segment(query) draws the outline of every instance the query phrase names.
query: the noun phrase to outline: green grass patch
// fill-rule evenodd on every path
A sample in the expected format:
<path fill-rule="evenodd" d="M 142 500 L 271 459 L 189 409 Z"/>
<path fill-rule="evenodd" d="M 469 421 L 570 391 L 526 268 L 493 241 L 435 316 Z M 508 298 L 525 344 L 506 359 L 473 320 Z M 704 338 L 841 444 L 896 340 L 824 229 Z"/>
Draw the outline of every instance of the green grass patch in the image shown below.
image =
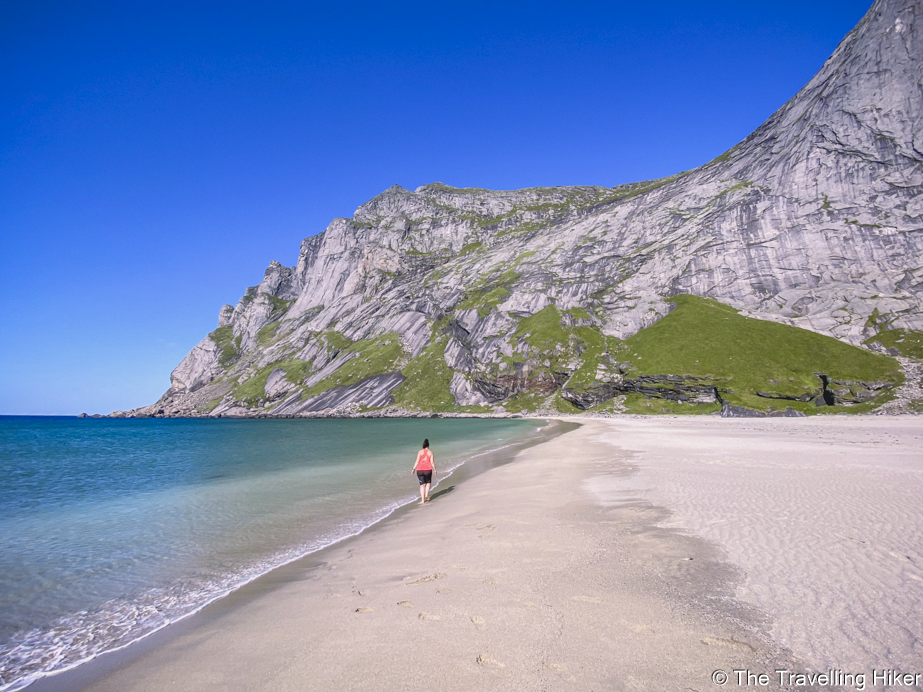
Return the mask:
<path fill-rule="evenodd" d="M 459 252 L 459 256 L 463 256 L 478 250 L 483 246 L 483 242 L 473 242 L 465 245 L 461 248 Z"/>
<path fill-rule="evenodd" d="M 266 398 L 265 388 L 270 374 L 277 369 L 282 369 L 286 374 L 286 380 L 298 385 L 306 377 L 310 370 L 310 363 L 301 360 L 293 359 L 285 361 L 276 361 L 259 369 L 255 375 L 240 384 L 233 393 L 235 399 L 251 408 L 261 407 L 265 402 Z"/>
<path fill-rule="evenodd" d="M 401 372 L 407 379 L 392 392 L 397 405 L 409 409 L 417 409 L 434 412 L 460 411 L 465 409 L 455 405 L 455 401 L 450 389 L 451 382 L 454 372 L 446 363 L 444 357 L 446 342 L 444 339 L 432 342 L 417 355 L 407 363 Z"/>
<path fill-rule="evenodd" d="M 509 228 L 504 229 L 496 234 L 496 238 L 500 238 L 511 235 L 521 235 L 538 230 L 550 224 L 551 220 L 547 219 L 543 221 L 535 221 L 523 222 Z"/>
<path fill-rule="evenodd" d="M 596 374 L 604 353 L 613 353 L 619 348 L 620 342 L 617 338 L 604 335 L 597 327 L 581 326 L 572 329 L 576 337 L 574 344 L 575 354 L 582 360 L 582 364 L 571 377 L 568 383 L 568 387 L 575 388 L 588 387 L 596 381 Z"/>
<path fill-rule="evenodd" d="M 276 363 L 275 367 L 280 368 L 285 371 L 287 381 L 297 385 L 304 381 L 311 372 L 311 362 L 295 359 Z"/>
<path fill-rule="evenodd" d="M 199 408 L 200 412 L 209 413 L 215 409 L 220 403 L 223 399 L 223 396 L 218 396 L 200 407 Z"/>
<path fill-rule="evenodd" d="M 624 402 L 624 409 L 626 413 L 641 415 L 651 415 L 655 413 L 659 413 L 659 409 L 658 402 L 636 393 L 630 393 L 626 395 Z"/>
<path fill-rule="evenodd" d="M 598 413 L 615 413 L 619 412 L 619 408 L 616 405 L 617 397 L 600 403 L 587 409 L 587 412 Z"/>
<path fill-rule="evenodd" d="M 240 337 L 234 338 L 233 333 L 233 329 L 231 325 L 226 325 L 215 330 L 208 335 L 211 340 L 218 346 L 219 350 L 218 360 L 221 366 L 226 367 L 235 361 L 239 357 Z"/>
<path fill-rule="evenodd" d="M 488 189 L 471 187 L 472 188 L 460 188 L 454 187 L 438 182 L 427 185 L 426 187 L 432 190 L 438 190 L 455 194 L 468 194 L 472 195 L 487 194 L 491 194 L 494 192 Z"/>
<path fill-rule="evenodd" d="M 728 194 L 737 190 L 740 190 L 753 185 L 753 183 L 748 181 L 742 181 L 724 190 L 717 195 L 713 199 L 718 199 Z"/>
<path fill-rule="evenodd" d="M 483 318 L 504 301 L 509 294 L 508 287 L 519 277 L 519 273 L 514 270 L 509 270 L 493 278 L 488 274 L 478 279 L 466 293 L 465 298 L 454 306 L 453 310 L 477 309 L 479 316 Z"/>
<path fill-rule="evenodd" d="M 399 362 L 404 355 L 399 336 L 393 331 L 380 336 L 347 343 L 345 351 L 357 354 L 329 376 L 312 386 L 303 390 L 303 398 L 307 399 L 334 387 L 351 385 L 371 376 L 395 372 Z"/>
<path fill-rule="evenodd" d="M 255 408 L 261 406 L 265 401 L 266 394 L 265 389 L 269 374 L 276 368 L 276 364 L 271 364 L 259 369 L 255 375 L 241 383 L 235 390 L 233 395 L 236 400 L 251 408 Z"/>
<path fill-rule="evenodd" d="M 501 403 L 508 413 L 531 413 L 538 409 L 545 397 L 540 392 L 521 392 L 510 397 Z"/>
<path fill-rule="evenodd" d="M 885 330 L 884 331 L 864 341 L 865 344 L 878 343 L 887 348 L 897 349 L 902 356 L 916 359 L 923 360 L 923 331 L 909 330 L 901 328 Z"/>
<path fill-rule="evenodd" d="M 328 353 L 332 350 L 337 351 L 345 349 L 351 346 L 353 342 L 342 333 L 332 329 L 328 329 L 320 334 L 320 337 L 324 339 L 327 345 Z"/>
<path fill-rule="evenodd" d="M 898 385 L 903 379 L 898 363 L 892 358 L 872 353 L 829 337 L 795 327 L 744 317 L 732 308 L 712 300 L 690 295 L 679 295 L 672 298 L 677 308 L 662 319 L 626 340 L 618 359 L 631 362 L 633 371 L 630 375 L 686 375 L 719 379 L 719 389 L 727 389 L 729 393 L 723 395 L 730 403 L 764 411 L 787 406 L 807 412 L 817 412 L 813 404 L 756 397 L 756 391 L 798 396 L 820 390 L 821 383 L 814 373 L 825 373 L 832 379 L 847 381 L 883 381 Z M 824 407 L 823 412 L 849 411 L 860 412 L 869 405 Z"/>
<path fill-rule="evenodd" d="M 582 363 L 572 375 L 567 386 L 571 388 L 588 387 L 596 381 L 596 371 L 604 354 L 619 347 L 618 339 L 604 335 L 598 328 L 585 326 L 575 327 L 567 327 L 562 324 L 562 315 L 554 304 L 547 306 L 537 313 L 521 320 L 514 335 L 517 340 L 525 340 L 536 353 L 539 360 L 548 359 L 551 371 L 559 368 L 563 362 L 571 363 L 576 360 Z M 589 318 L 586 312 L 577 308 L 584 315 Z"/>
<path fill-rule="evenodd" d="M 710 165 L 725 162 L 729 160 L 732 153 L 741 145 L 738 144 L 712 160 L 703 166 L 703 168 Z"/>
<path fill-rule="evenodd" d="M 476 309 L 480 317 L 484 317 L 497 307 L 502 302 L 509 296 L 509 291 L 500 285 L 488 291 L 480 291 L 471 293 L 463 300 L 455 306 L 455 310 Z"/>
<path fill-rule="evenodd" d="M 570 338 L 570 330 L 564 327 L 561 321 L 561 315 L 556 306 L 551 304 L 534 314 L 521 320 L 515 333 L 517 339 L 524 340 L 536 351 L 549 354 L 555 352 L 558 344 L 567 345 Z"/>
<path fill-rule="evenodd" d="M 617 200 L 622 201 L 629 199 L 653 190 L 686 176 L 690 172 L 686 171 L 659 179 L 658 179 L 629 184 L 621 185 L 611 189 L 610 194 L 599 199 L 598 203 Z"/>
<path fill-rule="evenodd" d="M 258 342 L 261 347 L 267 346 L 273 339 L 279 327 L 279 322 L 273 322 L 262 327 L 257 334 Z"/>
<path fill-rule="evenodd" d="M 557 391 L 552 401 L 552 408 L 557 411 L 564 414 L 582 414 L 584 411 L 575 406 L 560 395 L 560 391 Z"/>
<path fill-rule="evenodd" d="M 288 310 L 295 301 L 294 299 L 290 300 L 285 300 L 270 294 L 262 294 L 271 307 L 271 314 L 274 315 L 287 312 Z"/>
<path fill-rule="evenodd" d="M 555 372 L 563 371 L 572 373 L 566 385 L 570 389 L 588 388 L 596 382 L 597 371 L 606 354 L 612 353 L 618 349 L 620 343 L 618 339 L 604 335 L 597 327 L 586 326 L 570 327 L 562 324 L 562 315 L 553 303 L 537 313 L 520 321 L 511 341 L 515 345 L 520 340 L 525 341 L 531 349 L 529 359 L 539 361 L 552 377 Z M 555 406 L 563 412 L 572 412 L 577 409 L 563 398 L 561 403 Z M 589 314 L 579 308 L 568 311 L 574 316 L 589 319 Z M 577 368 L 572 370 L 576 362 Z"/>

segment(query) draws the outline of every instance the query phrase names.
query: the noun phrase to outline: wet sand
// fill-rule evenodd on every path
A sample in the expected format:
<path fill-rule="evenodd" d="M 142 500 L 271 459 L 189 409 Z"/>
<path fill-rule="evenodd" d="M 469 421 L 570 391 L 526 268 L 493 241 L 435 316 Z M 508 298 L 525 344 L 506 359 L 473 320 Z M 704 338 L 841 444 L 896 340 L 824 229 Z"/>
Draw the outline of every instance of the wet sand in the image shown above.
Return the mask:
<path fill-rule="evenodd" d="M 833 532 L 847 540 L 901 536 L 886 545 L 906 555 L 899 581 L 885 577 L 895 566 L 869 558 L 861 562 L 859 590 L 874 589 L 875 600 L 912 608 L 901 640 L 888 621 L 878 629 L 863 624 L 866 639 L 901 652 L 894 664 L 923 671 L 919 635 L 923 580 L 918 583 L 923 481 L 923 421 L 919 418 L 782 419 L 760 422 L 716 419 L 587 419 L 579 429 L 522 452 L 514 462 L 434 492 L 434 500 L 315 557 L 280 569 L 150 640 L 66 674 L 42 681 L 32 688 L 105 691 L 156 690 L 521 690 L 544 689 L 653 690 L 714 690 L 713 674 L 720 669 L 732 676 L 724 688 L 737 688 L 734 669 L 771 674 L 769 689 L 778 689 L 775 669 L 808 672 L 823 659 L 824 622 L 843 623 L 854 615 L 832 612 L 824 597 L 837 601 L 851 594 L 855 556 L 834 542 Z M 866 658 L 835 661 L 844 670 L 889 660 L 867 644 L 842 653 Z M 781 559 L 807 538 L 809 554 L 824 558 L 806 576 L 795 569 L 799 560 Z M 804 604 L 830 614 L 799 629 L 797 612 Z M 865 473 L 873 484 L 889 479 L 882 493 L 866 493 Z M 840 512 L 843 487 L 859 499 Z M 776 557 L 780 568 L 769 574 L 756 574 Z M 708 500 L 717 495 L 734 502 Z"/>

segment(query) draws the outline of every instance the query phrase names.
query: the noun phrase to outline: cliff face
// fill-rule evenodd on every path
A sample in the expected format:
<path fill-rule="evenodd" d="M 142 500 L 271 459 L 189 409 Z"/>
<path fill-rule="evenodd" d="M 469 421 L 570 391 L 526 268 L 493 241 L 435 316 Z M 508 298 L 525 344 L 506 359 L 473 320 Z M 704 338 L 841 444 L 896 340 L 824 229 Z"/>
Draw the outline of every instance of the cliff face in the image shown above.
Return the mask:
<path fill-rule="evenodd" d="M 875 323 L 912 330 L 923 329 L 923 84 L 920 1 L 878 0 L 818 73 L 797 95 L 738 146 L 698 169 L 664 179 L 614 187 L 571 187 L 497 191 L 430 184 L 411 192 L 396 185 L 302 243 L 297 267 L 271 263 L 262 282 L 220 313 L 219 328 L 196 346 L 171 375 L 172 386 L 158 404 L 138 412 L 170 415 L 296 414 L 352 404 L 372 408 L 396 402 L 408 408 L 447 410 L 459 406 L 498 405 L 527 391 L 550 395 L 579 373 L 584 388 L 616 380 L 628 371 L 614 356 L 623 341 L 671 311 L 670 295 L 690 294 L 712 298 L 753 317 L 798 326 L 855 344 L 870 336 Z"/>

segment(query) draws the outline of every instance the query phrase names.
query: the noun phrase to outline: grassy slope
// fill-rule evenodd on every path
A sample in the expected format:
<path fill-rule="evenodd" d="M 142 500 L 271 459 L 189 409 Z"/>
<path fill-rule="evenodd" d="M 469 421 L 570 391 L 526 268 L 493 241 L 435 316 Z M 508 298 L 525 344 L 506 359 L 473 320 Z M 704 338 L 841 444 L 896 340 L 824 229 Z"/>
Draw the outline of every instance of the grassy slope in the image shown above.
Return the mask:
<path fill-rule="evenodd" d="M 576 362 L 580 364 L 566 385 L 572 388 L 587 387 L 594 383 L 598 365 L 605 354 L 615 351 L 620 343 L 617 338 L 605 336 L 597 327 L 581 326 L 572 327 L 562 325 L 562 313 L 553 305 L 549 305 L 537 313 L 521 320 L 515 334 L 516 338 L 526 341 L 532 349 L 531 353 L 540 360 L 548 360 L 552 370 L 565 363 L 572 364 Z M 582 309 L 576 308 L 568 312 L 577 319 L 585 319 L 590 316 Z"/>
<path fill-rule="evenodd" d="M 819 390 L 822 384 L 815 373 L 823 373 L 836 380 L 901 382 L 902 376 L 898 364 L 892 359 L 807 330 L 742 316 L 734 309 L 712 300 L 689 295 L 680 295 L 673 298 L 677 308 L 661 320 L 626 340 L 619 359 L 632 363 L 633 374 L 667 374 L 705 376 L 726 380 L 718 388 L 729 390 L 725 398 L 732 403 L 761 410 L 788 406 L 808 412 L 816 411 L 813 404 L 772 400 L 756 396 L 756 391 L 799 395 Z M 858 412 L 872 408 L 869 403 L 854 406 L 825 408 L 824 412 L 843 410 Z M 679 412 L 692 406 L 666 407 Z"/>
<path fill-rule="evenodd" d="M 902 356 L 913 358 L 919 360 L 923 360 L 923 332 L 898 328 L 886 330 L 867 340 L 863 343 L 870 344 L 876 342 L 887 348 L 894 348 L 898 350 Z"/>
<path fill-rule="evenodd" d="M 302 399 L 307 399 L 334 387 L 353 385 L 370 376 L 394 372 L 403 355 L 403 351 L 399 336 L 393 331 L 375 338 L 365 339 L 351 343 L 337 332 L 335 337 L 329 332 L 325 332 L 329 343 L 333 343 L 338 335 L 341 339 L 339 348 L 349 353 L 357 354 L 327 378 L 309 388 L 303 390 Z"/>
<path fill-rule="evenodd" d="M 886 329 L 863 343 L 870 344 L 876 342 L 887 348 L 897 349 L 901 356 L 923 361 L 923 331 L 899 329 Z M 916 399 L 911 402 L 910 406 L 913 411 L 923 414 L 923 399 Z"/>
<path fill-rule="evenodd" d="M 513 336 L 514 343 L 528 343 L 528 355 L 516 354 L 506 361 L 529 359 L 548 375 L 568 365 L 580 364 L 566 386 L 576 389 L 593 386 L 597 368 L 607 359 L 631 364 L 627 378 L 642 375 L 687 375 L 714 378 L 729 402 L 761 410 L 788 406 L 811 413 L 818 411 L 813 404 L 757 397 L 755 391 L 797 395 L 819 392 L 822 384 L 815 373 L 823 373 L 836 380 L 900 382 L 902 377 L 897 361 L 806 330 L 741 316 L 736 310 L 715 301 L 684 294 L 673 298 L 676 309 L 658 322 L 622 342 L 602 334 L 596 327 L 564 327 L 562 314 L 553 304 L 520 322 Z M 318 335 L 330 349 L 358 354 L 324 381 L 302 391 L 305 399 L 335 386 L 353 384 L 366 377 L 400 370 L 408 379 L 393 392 L 397 406 L 435 412 L 489 410 L 482 407 L 458 407 L 448 388 L 454 373 L 444 361 L 445 340 L 434 327 L 434 341 L 408 363 L 395 333 L 353 343 L 333 330 Z M 235 389 L 234 397 L 250 405 L 260 405 L 265 396 L 266 379 L 274 368 L 283 368 L 290 382 L 302 383 L 312 366 L 301 361 L 287 360 L 269 364 Z M 641 413 L 707 413 L 718 409 L 716 405 L 677 404 L 632 393 L 625 401 L 627 411 Z M 556 393 L 551 400 L 537 392 L 524 392 L 503 403 L 508 411 L 529 412 L 550 404 L 564 412 L 579 411 Z M 923 342 L 920 333 L 891 330 L 876 338 L 887 346 L 905 349 L 915 355 Z M 474 291 L 464 307 L 493 310 L 506 291 Z M 227 329 L 212 336 L 231 358 L 237 352 Z M 821 412 L 870 410 L 872 403 L 845 407 L 824 407 Z M 590 317 L 581 309 L 570 310 L 572 318 L 583 319 Z M 268 328 L 260 339 L 269 343 L 277 334 Z M 605 402 L 595 409 L 611 410 L 613 402 Z"/>
<path fill-rule="evenodd" d="M 339 332 L 328 330 L 318 336 L 326 342 L 328 350 L 357 354 L 330 376 L 310 387 L 304 387 L 301 392 L 304 400 L 337 386 L 354 384 L 369 376 L 396 371 L 403 355 L 399 336 L 393 331 L 375 338 L 352 342 Z M 265 386 L 272 371 L 278 368 L 285 371 L 287 380 L 296 384 L 303 382 L 311 370 L 311 364 L 300 360 L 280 360 L 262 367 L 250 378 L 240 383 L 232 395 L 250 408 L 265 404 Z"/>

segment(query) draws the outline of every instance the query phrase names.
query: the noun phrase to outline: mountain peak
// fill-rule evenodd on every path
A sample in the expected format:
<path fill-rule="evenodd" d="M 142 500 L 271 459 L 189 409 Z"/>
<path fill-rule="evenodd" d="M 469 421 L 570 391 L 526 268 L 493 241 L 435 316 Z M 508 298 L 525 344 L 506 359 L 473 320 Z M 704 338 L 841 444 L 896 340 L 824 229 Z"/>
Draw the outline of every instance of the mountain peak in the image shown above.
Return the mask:
<path fill-rule="evenodd" d="M 497 191 L 432 183 L 410 191 L 396 184 L 302 244 L 297 268 L 272 264 L 260 285 L 251 289 L 174 371 L 172 388 L 154 408 L 175 415 L 304 415 L 339 407 L 378 409 L 395 403 L 404 411 L 569 410 L 672 410 L 663 401 L 699 407 L 741 406 L 767 411 L 780 401 L 801 413 L 829 404 L 863 410 L 881 402 L 901 379 L 895 361 L 856 347 L 886 331 L 893 351 L 911 353 L 923 327 L 923 82 L 919 1 L 878 0 L 811 81 L 745 140 L 707 165 L 661 179 L 613 187 L 579 186 Z M 770 368 L 744 367 L 747 358 L 776 363 Z"/>

